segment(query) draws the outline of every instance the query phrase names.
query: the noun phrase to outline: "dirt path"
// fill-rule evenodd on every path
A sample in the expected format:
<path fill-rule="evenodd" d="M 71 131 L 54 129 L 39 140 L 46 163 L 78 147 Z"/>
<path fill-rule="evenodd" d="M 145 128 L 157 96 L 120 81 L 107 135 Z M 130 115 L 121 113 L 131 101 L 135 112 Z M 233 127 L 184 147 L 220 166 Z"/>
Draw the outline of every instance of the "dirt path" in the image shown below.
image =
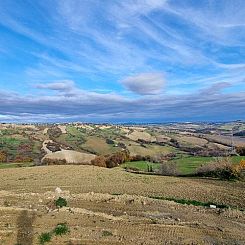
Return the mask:
<path fill-rule="evenodd" d="M 48 154 L 53 152 L 47 148 L 47 144 L 50 143 L 54 142 L 51 140 L 44 140 L 42 144 L 42 148 L 41 149 L 47 154 Z"/>

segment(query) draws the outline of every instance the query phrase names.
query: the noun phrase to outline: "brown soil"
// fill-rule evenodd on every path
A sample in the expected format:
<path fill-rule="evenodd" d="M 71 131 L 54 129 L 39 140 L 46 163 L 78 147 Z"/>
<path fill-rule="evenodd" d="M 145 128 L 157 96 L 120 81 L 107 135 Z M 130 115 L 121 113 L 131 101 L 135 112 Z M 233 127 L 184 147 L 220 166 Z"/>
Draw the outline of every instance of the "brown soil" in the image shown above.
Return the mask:
<path fill-rule="evenodd" d="M 50 243 L 58 245 L 65 244 L 142 244 L 244 244 L 245 240 L 244 232 L 245 222 L 245 213 L 234 209 L 215 209 L 177 204 L 173 202 L 153 199 L 147 196 L 162 196 L 217 202 L 245 209 L 244 182 L 226 182 L 214 180 L 137 175 L 125 172 L 119 168 L 107 169 L 90 166 L 48 166 L 40 167 L 13 169 L 2 169 L 0 183 L 0 244 L 8 245 L 19 244 L 27 245 L 38 244 L 38 236 L 43 232 L 49 232 L 59 223 L 66 222 L 70 228 L 70 234 L 58 237 L 54 237 Z M 55 187 L 60 187 L 62 191 L 61 195 L 67 199 L 69 207 L 58 210 L 48 210 L 50 201 L 56 199 Z"/>
<path fill-rule="evenodd" d="M 52 152 L 45 155 L 42 161 L 45 159 L 56 160 L 64 160 L 69 164 L 90 164 L 92 160 L 96 157 L 96 155 L 87 153 L 77 152 L 79 151 L 67 150 L 63 150 L 63 149 L 60 151 Z"/>

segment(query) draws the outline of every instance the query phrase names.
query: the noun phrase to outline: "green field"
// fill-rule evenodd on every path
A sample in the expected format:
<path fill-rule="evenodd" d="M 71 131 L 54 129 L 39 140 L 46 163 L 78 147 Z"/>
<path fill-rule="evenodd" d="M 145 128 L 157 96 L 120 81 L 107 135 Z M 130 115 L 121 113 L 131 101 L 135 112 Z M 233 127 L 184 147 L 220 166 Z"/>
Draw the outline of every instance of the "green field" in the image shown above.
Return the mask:
<path fill-rule="evenodd" d="M 181 174 L 190 174 L 192 173 L 199 167 L 203 164 L 205 164 L 210 162 L 213 160 L 215 160 L 215 157 L 200 157 L 197 156 L 193 157 L 188 157 L 180 158 L 173 161 L 176 162 L 176 163 Z M 240 160 L 245 159 L 245 157 L 239 156 L 231 156 L 233 164 L 241 162 L 240 161 Z"/>
<path fill-rule="evenodd" d="M 29 167 L 34 166 L 33 163 L 0 163 L 0 169 L 13 168 L 25 167 Z"/>
<path fill-rule="evenodd" d="M 160 164 L 158 163 L 153 163 L 146 161 L 136 161 L 132 162 L 127 162 L 121 165 L 121 167 L 126 168 L 126 167 L 131 168 L 138 169 L 140 171 L 147 171 L 148 167 L 148 166 L 152 166 L 152 169 L 155 170 L 159 169 Z"/>
<path fill-rule="evenodd" d="M 210 162 L 216 158 L 212 157 L 194 157 L 189 156 L 191 157 L 185 157 L 173 160 L 171 161 L 176 163 L 179 170 L 181 174 L 190 174 L 194 173 L 197 168 L 203 164 L 209 163 Z M 155 170 L 159 169 L 160 165 L 159 163 L 152 163 L 145 161 L 138 161 L 134 162 L 127 162 L 121 165 L 121 167 L 129 167 L 137 169 L 140 171 L 147 171 L 148 167 L 148 165 L 152 165 L 153 170 Z M 232 161 L 235 165 L 235 163 L 239 163 L 242 159 L 245 159 L 245 157 L 243 156 L 234 156 L 230 158 L 232 158 Z"/>

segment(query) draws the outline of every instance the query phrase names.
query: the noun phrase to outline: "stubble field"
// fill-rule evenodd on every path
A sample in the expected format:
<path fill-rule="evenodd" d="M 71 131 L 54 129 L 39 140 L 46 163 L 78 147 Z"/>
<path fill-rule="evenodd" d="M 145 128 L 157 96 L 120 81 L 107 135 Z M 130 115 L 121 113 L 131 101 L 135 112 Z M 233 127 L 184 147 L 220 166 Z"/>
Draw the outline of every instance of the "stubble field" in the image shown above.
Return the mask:
<path fill-rule="evenodd" d="M 67 222 L 71 232 L 63 236 L 54 237 L 49 244 L 193 244 L 244 244 L 245 238 L 244 234 L 245 216 L 241 210 L 245 208 L 244 182 L 231 182 L 203 179 L 137 175 L 125 172 L 122 168 L 107 169 L 91 166 L 50 166 L 46 167 L 38 167 L 11 169 L 1 169 L 0 213 L 1 217 L 0 224 L 0 244 L 8 245 L 19 244 L 39 244 L 38 237 L 44 232 L 49 232 L 59 223 Z M 222 204 L 232 207 L 228 209 L 213 209 L 206 207 L 179 204 L 173 201 L 159 200 L 149 197 L 159 197 L 192 200 Z M 47 212 L 50 201 L 57 198 L 54 191 L 57 186 L 62 189 L 61 195 L 68 200 L 68 208 Z"/>

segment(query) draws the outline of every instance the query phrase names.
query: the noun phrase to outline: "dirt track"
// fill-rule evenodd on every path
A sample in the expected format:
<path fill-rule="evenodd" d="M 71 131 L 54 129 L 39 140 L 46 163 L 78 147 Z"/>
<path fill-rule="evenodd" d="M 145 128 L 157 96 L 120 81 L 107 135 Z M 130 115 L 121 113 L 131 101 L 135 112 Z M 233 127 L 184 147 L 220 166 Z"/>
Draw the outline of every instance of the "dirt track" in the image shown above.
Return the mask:
<path fill-rule="evenodd" d="M 124 172 L 120 169 L 107 169 L 90 166 L 50 166 L 43 167 L 12 169 L 1 170 L 0 190 L 0 240 L 4 245 L 21 243 L 24 238 L 27 242 L 22 245 L 37 244 L 37 236 L 43 232 L 52 230 L 57 223 L 66 221 L 71 229 L 71 233 L 62 237 L 54 238 L 50 244 L 160 244 L 244 244 L 245 238 L 243 233 L 245 225 L 245 213 L 237 210 L 222 210 L 182 205 L 167 201 L 151 199 L 146 196 L 159 195 L 169 197 L 174 197 L 204 201 L 211 201 L 244 208 L 245 204 L 244 190 L 245 184 L 241 182 L 225 182 L 213 180 L 188 179 L 168 177 L 136 175 Z M 55 198 L 54 190 L 58 186 L 63 190 L 62 194 L 68 201 L 70 210 L 63 208 L 58 213 L 54 211 L 47 213 L 47 203 Z M 124 195 L 114 195 L 119 193 Z"/>

